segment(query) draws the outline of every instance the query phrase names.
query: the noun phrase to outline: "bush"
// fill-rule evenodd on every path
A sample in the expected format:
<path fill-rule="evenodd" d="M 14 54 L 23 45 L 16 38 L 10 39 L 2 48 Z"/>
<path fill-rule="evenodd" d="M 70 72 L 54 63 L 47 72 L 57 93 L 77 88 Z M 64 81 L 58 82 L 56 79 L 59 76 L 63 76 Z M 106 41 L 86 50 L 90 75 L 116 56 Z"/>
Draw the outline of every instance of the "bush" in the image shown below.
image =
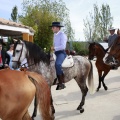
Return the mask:
<path fill-rule="evenodd" d="M 89 50 L 88 52 L 88 46 L 87 42 L 72 42 L 73 48 L 76 52 L 76 54 L 84 56 L 88 55 Z"/>

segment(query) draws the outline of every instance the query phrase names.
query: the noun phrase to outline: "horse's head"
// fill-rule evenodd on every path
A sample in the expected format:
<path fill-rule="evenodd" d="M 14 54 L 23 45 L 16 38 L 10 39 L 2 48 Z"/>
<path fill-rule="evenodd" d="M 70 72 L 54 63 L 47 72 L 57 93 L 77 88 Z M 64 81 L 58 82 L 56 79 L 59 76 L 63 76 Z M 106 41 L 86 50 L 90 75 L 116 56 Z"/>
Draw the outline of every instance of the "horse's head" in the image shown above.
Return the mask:
<path fill-rule="evenodd" d="M 114 66 L 114 65 L 117 66 L 115 65 L 119 66 L 120 62 L 120 36 L 118 37 L 117 37 L 113 45 L 111 46 L 103 59 L 104 63 L 109 65 Z"/>
<path fill-rule="evenodd" d="M 14 46 L 14 50 L 12 60 L 12 67 L 15 69 L 19 68 L 22 61 L 26 58 L 27 50 L 25 45 L 23 41 L 22 40 L 18 40 L 15 44 Z"/>
<path fill-rule="evenodd" d="M 88 46 L 89 52 L 88 59 L 91 60 L 93 60 L 95 56 L 95 42 L 91 43 L 89 43 L 89 48 Z"/>
<path fill-rule="evenodd" d="M 100 58 L 98 59 L 103 59 L 104 55 L 105 55 L 106 51 L 102 45 L 98 43 L 94 42 L 92 43 L 90 43 L 89 48 L 89 59 L 91 60 L 95 57 L 99 58 L 98 57 Z"/>

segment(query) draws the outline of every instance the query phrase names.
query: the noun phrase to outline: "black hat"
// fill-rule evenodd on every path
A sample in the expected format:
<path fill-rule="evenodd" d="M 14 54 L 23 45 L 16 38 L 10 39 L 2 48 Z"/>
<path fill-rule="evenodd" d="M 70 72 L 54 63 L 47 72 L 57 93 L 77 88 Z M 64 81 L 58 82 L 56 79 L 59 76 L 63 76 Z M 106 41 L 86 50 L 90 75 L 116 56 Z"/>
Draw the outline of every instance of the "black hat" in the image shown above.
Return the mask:
<path fill-rule="evenodd" d="M 55 27 L 53 26 L 58 27 L 64 27 L 63 24 L 62 26 L 60 22 L 52 22 L 52 25 L 48 27 Z"/>

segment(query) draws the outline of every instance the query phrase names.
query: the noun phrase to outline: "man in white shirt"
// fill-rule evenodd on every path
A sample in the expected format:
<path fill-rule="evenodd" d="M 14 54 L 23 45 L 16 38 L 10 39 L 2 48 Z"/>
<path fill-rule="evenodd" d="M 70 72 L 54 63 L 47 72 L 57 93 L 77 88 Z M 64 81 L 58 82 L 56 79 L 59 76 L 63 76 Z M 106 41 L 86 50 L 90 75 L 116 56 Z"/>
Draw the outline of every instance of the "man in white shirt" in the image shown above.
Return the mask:
<path fill-rule="evenodd" d="M 66 56 L 66 54 L 65 50 L 67 41 L 67 37 L 64 33 L 60 31 L 61 27 L 65 27 L 61 25 L 60 22 L 53 22 L 51 27 L 52 27 L 52 30 L 54 34 L 53 43 L 53 47 L 52 45 L 51 50 L 54 50 L 55 51 L 56 59 L 55 65 L 57 76 L 59 83 L 56 89 L 56 90 L 60 90 L 65 88 L 64 81 L 64 76 L 61 65 L 62 65 L 63 62 Z"/>

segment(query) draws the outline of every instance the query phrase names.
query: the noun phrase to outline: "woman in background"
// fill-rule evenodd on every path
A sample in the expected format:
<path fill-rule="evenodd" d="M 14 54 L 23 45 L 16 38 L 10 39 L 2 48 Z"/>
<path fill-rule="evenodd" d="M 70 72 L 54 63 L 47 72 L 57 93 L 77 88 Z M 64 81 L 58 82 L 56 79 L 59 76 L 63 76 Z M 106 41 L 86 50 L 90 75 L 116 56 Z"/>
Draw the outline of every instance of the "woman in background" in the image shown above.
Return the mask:
<path fill-rule="evenodd" d="M 7 54 L 11 57 L 10 58 L 9 66 L 11 70 L 12 68 L 12 58 L 13 54 L 14 44 L 10 44 L 10 46 L 8 47 L 10 47 L 8 51 L 7 50 Z"/>

